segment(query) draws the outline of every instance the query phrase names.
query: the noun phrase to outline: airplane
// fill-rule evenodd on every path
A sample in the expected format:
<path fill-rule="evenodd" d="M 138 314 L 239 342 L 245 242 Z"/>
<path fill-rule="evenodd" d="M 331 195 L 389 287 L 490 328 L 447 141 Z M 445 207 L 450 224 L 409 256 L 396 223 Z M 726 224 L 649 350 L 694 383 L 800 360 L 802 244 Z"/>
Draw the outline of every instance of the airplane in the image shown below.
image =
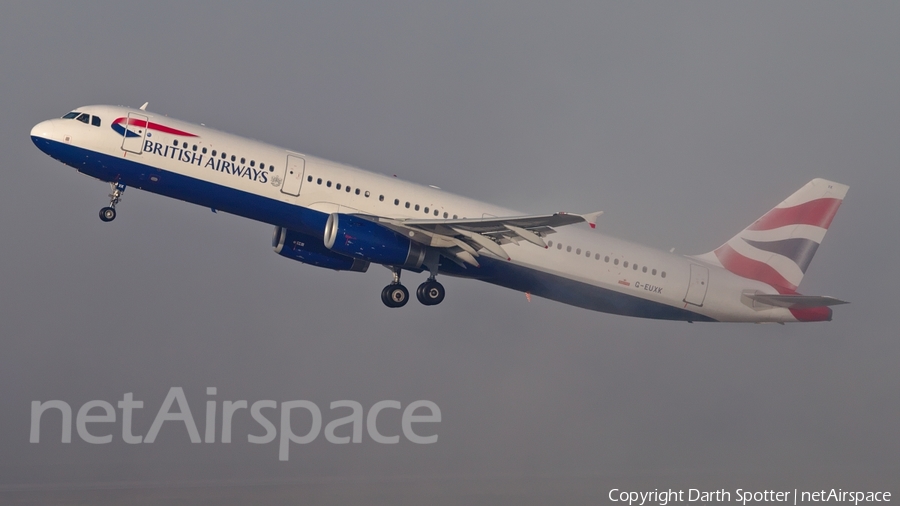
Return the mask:
<path fill-rule="evenodd" d="M 834 297 L 801 295 L 796 290 L 848 190 L 848 186 L 823 179 L 814 179 L 713 251 L 697 255 L 676 255 L 605 235 L 595 229 L 600 212 L 530 215 L 445 192 L 438 187 L 420 185 L 148 112 L 146 103 L 138 109 L 105 105 L 80 107 L 58 118 L 40 122 L 31 131 L 31 140 L 42 152 L 82 173 L 111 184 L 110 203 L 99 211 L 102 222 L 114 221 L 124 190 L 132 187 L 273 225 L 275 253 L 306 264 L 341 271 L 365 272 L 371 264 L 381 264 L 391 271 L 394 279 L 382 290 L 382 302 L 389 308 L 403 307 L 411 297 L 400 279 L 403 270 L 429 275 L 416 291 L 417 299 L 426 306 L 441 304 L 446 289 L 435 279 L 439 274 L 480 280 L 536 296 L 591 310 L 634 317 L 692 322 L 796 322 L 831 321 L 833 305 L 847 303 Z"/>

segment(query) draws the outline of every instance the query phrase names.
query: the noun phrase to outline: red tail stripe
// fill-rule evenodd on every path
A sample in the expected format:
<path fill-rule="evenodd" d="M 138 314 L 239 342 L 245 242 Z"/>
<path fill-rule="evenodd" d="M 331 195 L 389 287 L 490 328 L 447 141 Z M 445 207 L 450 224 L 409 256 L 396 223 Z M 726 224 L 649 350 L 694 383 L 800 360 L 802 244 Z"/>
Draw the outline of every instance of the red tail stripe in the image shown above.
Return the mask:
<path fill-rule="evenodd" d="M 716 250 L 715 253 L 725 268 L 740 276 L 764 282 L 772 286 L 781 294 L 794 294 L 797 287 L 790 283 L 768 265 L 746 257 L 737 252 L 726 244 Z M 832 310 L 828 307 L 813 307 L 815 308 L 789 309 L 793 316 L 799 321 L 809 322 L 818 321 L 832 321 Z"/>
<path fill-rule="evenodd" d="M 760 281 L 773 286 L 780 294 L 793 293 L 797 287 L 788 281 L 772 267 L 762 262 L 745 257 L 736 251 L 727 244 L 726 244 L 715 250 L 715 254 L 724 267 L 731 272 L 743 277 Z"/>
<path fill-rule="evenodd" d="M 794 309 L 790 309 L 790 311 L 797 320 L 805 322 L 822 321 L 832 321 L 832 310 L 828 307 L 812 307 L 814 308 Z"/>
<path fill-rule="evenodd" d="M 842 201 L 834 198 L 821 198 L 787 208 L 775 208 L 771 210 L 750 226 L 748 230 L 770 230 L 789 225 L 805 224 L 817 226 L 827 229 L 830 225 Z"/>

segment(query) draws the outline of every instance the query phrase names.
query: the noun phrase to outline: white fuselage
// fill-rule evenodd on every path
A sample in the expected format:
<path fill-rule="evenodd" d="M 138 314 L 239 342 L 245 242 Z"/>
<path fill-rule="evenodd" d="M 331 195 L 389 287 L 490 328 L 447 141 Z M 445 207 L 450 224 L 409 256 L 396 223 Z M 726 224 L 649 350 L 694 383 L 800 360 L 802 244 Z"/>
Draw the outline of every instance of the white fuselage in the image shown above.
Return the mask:
<path fill-rule="evenodd" d="M 469 199 L 430 187 L 344 165 L 136 109 L 107 106 L 89 106 L 77 110 L 101 118 L 100 127 L 70 119 L 55 119 L 40 123 L 31 131 L 35 143 L 50 155 L 80 171 L 106 181 L 122 181 L 131 186 L 285 227 L 306 227 L 306 233 L 319 233 L 318 223 L 332 213 L 362 214 L 399 219 L 441 219 L 522 216 L 520 212 Z M 744 292 L 777 293 L 772 286 L 736 275 L 720 267 L 691 257 L 679 256 L 607 236 L 582 224 L 561 227 L 545 238 L 549 246 L 546 250 L 527 242 L 504 245 L 509 261 L 483 251 L 482 255 L 492 260 L 480 268 L 450 270 L 449 274 L 477 278 L 582 307 L 627 315 L 695 321 L 797 322 L 789 309 L 770 307 L 756 310 L 741 297 Z M 148 118 L 147 128 L 133 138 L 110 127 L 113 122 L 130 114 Z M 298 188 L 285 191 L 287 179 L 295 177 Z M 301 212 L 312 220 L 293 217 L 292 208 Z"/>

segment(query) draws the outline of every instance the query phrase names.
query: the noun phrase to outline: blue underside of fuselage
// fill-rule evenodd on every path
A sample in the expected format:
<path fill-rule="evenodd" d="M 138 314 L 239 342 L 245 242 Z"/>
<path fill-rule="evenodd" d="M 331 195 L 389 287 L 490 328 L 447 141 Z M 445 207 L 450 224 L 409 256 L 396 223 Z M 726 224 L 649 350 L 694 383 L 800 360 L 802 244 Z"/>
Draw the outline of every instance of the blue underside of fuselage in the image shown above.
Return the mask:
<path fill-rule="evenodd" d="M 45 153 L 83 173 L 104 181 L 117 182 L 132 187 L 312 235 L 323 235 L 328 215 L 324 213 L 209 182 L 158 169 L 140 162 L 140 155 L 129 153 L 133 159 L 115 157 L 37 137 L 31 137 L 35 145 Z M 657 319 L 691 321 L 716 321 L 706 316 L 680 308 L 666 305 L 500 260 L 483 256 L 479 258 L 480 267 L 462 267 L 443 258 L 440 267 L 441 273 L 454 276 L 476 279 L 582 308 L 620 315 Z"/>
<path fill-rule="evenodd" d="M 452 262 L 442 261 L 441 272 L 448 275 L 465 277 L 479 280 L 582 308 L 608 313 L 644 318 L 685 321 L 715 321 L 709 317 L 683 309 L 636 297 L 564 277 L 543 272 L 507 261 L 482 256 L 477 259 L 481 267 L 475 268 L 471 267 L 463 268 Z"/>

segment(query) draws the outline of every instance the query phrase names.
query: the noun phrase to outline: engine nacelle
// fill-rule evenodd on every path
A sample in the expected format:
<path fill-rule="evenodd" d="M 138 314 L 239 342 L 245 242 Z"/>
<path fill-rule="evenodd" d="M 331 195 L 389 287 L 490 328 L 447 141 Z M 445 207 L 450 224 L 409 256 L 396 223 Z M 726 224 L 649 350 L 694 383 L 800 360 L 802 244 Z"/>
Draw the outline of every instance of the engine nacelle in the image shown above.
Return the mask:
<path fill-rule="evenodd" d="M 333 252 L 376 263 L 411 269 L 420 269 L 424 261 L 426 248 L 395 232 L 369 220 L 346 214 L 334 213 L 328 217 L 324 234 L 324 245 Z"/>
<path fill-rule="evenodd" d="M 272 242 L 276 253 L 282 256 L 305 263 L 334 270 L 343 270 L 359 272 L 366 272 L 370 262 L 336 253 L 327 249 L 319 238 L 281 227 L 276 227 Z"/>

